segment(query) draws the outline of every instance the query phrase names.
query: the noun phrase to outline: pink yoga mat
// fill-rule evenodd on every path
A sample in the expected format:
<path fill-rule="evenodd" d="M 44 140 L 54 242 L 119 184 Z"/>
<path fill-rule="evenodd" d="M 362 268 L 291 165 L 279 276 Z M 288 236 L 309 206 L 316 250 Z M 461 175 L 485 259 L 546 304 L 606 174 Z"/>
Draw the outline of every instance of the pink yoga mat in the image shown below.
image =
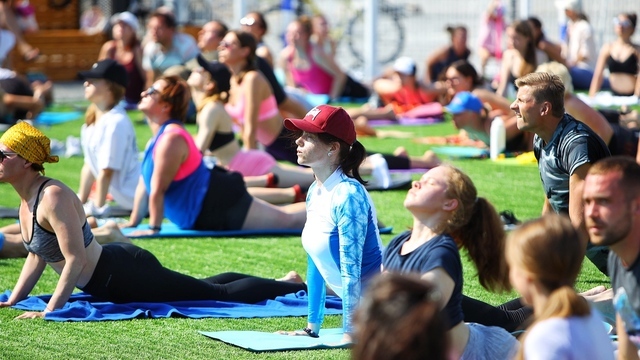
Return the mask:
<path fill-rule="evenodd" d="M 401 117 L 396 120 L 388 119 L 369 120 L 368 124 L 373 127 L 395 125 L 414 126 L 429 125 L 444 122 L 442 117 L 416 118 L 403 118 Z"/>

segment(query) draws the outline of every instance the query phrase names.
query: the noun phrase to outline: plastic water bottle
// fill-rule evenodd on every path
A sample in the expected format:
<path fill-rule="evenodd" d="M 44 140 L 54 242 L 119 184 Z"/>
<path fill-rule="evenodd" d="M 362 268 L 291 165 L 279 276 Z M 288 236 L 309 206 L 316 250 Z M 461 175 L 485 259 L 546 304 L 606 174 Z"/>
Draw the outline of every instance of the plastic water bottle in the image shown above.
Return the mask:
<path fill-rule="evenodd" d="M 494 118 L 491 124 L 490 131 L 490 158 L 494 161 L 498 159 L 499 155 L 505 151 L 506 143 L 506 130 L 502 118 L 498 116 Z"/>

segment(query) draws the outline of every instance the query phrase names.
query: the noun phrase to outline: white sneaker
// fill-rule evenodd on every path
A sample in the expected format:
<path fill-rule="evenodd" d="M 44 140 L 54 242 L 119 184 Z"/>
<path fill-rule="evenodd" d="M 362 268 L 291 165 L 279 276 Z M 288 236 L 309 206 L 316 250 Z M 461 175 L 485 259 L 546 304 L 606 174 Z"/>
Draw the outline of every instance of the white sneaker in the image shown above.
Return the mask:
<path fill-rule="evenodd" d="M 68 158 L 74 156 L 82 156 L 82 150 L 80 140 L 79 138 L 69 135 L 66 140 L 66 147 L 65 156 Z"/>
<path fill-rule="evenodd" d="M 83 204 L 83 206 L 86 216 L 93 216 L 97 218 L 109 217 L 110 213 L 110 205 L 106 204 L 101 207 L 97 207 L 93 202 L 93 201 L 90 200 L 86 202 L 88 203 Z"/>
<path fill-rule="evenodd" d="M 371 165 L 372 169 L 371 178 L 368 184 L 367 183 L 367 188 L 376 189 L 386 189 L 390 187 L 391 183 L 391 178 L 389 170 L 388 165 L 382 154 L 377 153 L 369 156 L 368 160 Z"/>
<path fill-rule="evenodd" d="M 50 150 L 52 155 L 56 155 L 60 156 L 65 154 L 66 150 L 65 144 L 64 143 L 60 141 L 55 139 L 51 139 L 50 142 Z"/>

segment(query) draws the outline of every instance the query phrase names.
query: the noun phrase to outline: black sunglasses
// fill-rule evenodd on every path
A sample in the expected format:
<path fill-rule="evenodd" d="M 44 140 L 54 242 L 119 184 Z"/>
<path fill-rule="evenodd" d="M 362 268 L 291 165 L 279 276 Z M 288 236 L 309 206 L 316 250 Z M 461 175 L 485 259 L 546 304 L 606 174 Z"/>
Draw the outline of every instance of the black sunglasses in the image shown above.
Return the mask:
<path fill-rule="evenodd" d="M 10 156 L 8 155 L 17 155 L 19 154 L 15 152 L 5 151 L 0 150 L 0 163 L 3 163 L 4 160 Z"/>

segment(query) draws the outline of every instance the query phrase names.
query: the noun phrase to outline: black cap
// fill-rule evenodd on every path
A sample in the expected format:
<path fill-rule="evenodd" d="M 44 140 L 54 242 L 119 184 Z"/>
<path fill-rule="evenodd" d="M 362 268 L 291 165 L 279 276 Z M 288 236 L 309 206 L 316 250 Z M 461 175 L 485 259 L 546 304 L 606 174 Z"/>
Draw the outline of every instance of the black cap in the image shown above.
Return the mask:
<path fill-rule="evenodd" d="M 228 92 L 230 89 L 230 84 L 231 74 L 227 66 L 221 63 L 216 61 L 210 62 L 205 59 L 200 53 L 197 57 L 198 64 L 205 70 L 210 73 L 212 79 L 216 84 L 216 86 L 220 92 Z"/>
<path fill-rule="evenodd" d="M 128 76 L 125 68 L 116 61 L 112 59 L 105 59 L 94 64 L 90 70 L 78 72 L 78 75 L 83 79 L 103 79 L 111 81 L 124 87 L 127 87 L 128 83 Z"/>

